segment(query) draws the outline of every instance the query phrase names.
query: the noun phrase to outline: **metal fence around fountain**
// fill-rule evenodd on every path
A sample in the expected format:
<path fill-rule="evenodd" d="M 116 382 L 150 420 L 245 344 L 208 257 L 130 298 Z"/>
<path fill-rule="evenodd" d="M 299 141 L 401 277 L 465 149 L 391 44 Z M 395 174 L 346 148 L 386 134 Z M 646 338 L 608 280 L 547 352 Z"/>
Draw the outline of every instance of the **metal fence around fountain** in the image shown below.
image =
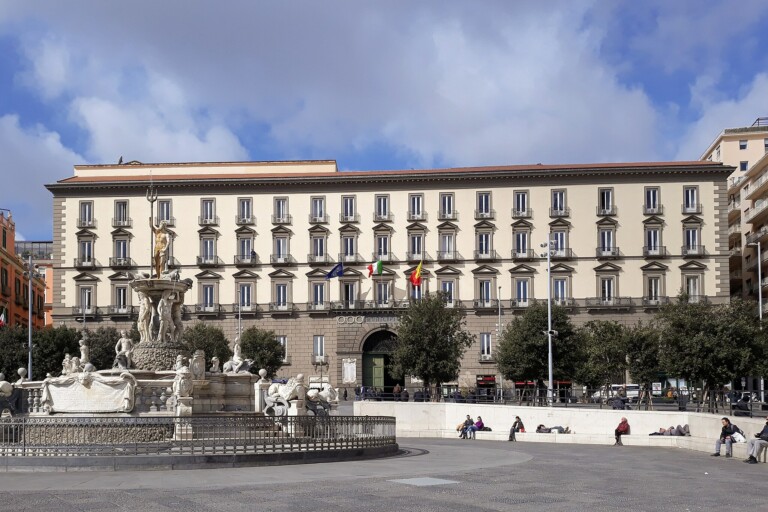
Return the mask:
<path fill-rule="evenodd" d="M 234 414 L 185 417 L 30 417 L 0 418 L 0 456 L 72 456 L 209 455 L 306 452 L 386 447 L 396 444 L 394 417 L 310 416 L 276 418 L 253 414 Z"/>

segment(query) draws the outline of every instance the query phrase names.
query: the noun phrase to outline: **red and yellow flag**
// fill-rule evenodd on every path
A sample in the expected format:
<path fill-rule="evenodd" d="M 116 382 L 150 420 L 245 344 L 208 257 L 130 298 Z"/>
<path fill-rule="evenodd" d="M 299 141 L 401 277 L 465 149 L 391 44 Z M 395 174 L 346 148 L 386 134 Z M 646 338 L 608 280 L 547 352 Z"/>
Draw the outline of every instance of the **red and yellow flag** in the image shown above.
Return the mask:
<path fill-rule="evenodd" d="M 417 267 L 411 274 L 409 278 L 410 281 L 413 286 L 417 286 L 421 285 L 421 281 L 422 267 L 423 261 L 421 261 Z"/>

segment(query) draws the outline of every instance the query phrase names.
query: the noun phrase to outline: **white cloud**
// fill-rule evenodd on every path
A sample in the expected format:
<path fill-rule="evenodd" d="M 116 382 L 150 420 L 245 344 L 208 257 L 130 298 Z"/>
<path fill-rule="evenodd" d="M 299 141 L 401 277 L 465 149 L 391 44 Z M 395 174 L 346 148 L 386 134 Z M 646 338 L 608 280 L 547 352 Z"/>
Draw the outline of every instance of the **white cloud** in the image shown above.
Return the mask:
<path fill-rule="evenodd" d="M 724 98 L 702 90 L 697 93 L 697 100 L 700 104 L 701 116 L 686 129 L 681 139 L 676 158 L 683 160 L 698 159 L 716 137 L 723 129 L 740 127 L 749 125 L 758 117 L 765 114 L 766 102 L 768 95 L 768 74 L 760 73 L 735 97 Z"/>
<path fill-rule="evenodd" d="M 20 126 L 18 117 L 14 115 L 5 115 L 0 118 L 0 152 L 3 156 L 3 175 L 7 177 L 4 186 L 0 188 L 0 207 L 12 210 L 17 230 L 21 238 L 28 236 L 35 238 L 42 236 L 49 237 L 52 232 L 52 199 L 50 194 L 42 185 L 71 174 L 72 165 L 85 162 L 84 158 L 62 145 L 59 135 L 39 125 L 26 129 Z"/>

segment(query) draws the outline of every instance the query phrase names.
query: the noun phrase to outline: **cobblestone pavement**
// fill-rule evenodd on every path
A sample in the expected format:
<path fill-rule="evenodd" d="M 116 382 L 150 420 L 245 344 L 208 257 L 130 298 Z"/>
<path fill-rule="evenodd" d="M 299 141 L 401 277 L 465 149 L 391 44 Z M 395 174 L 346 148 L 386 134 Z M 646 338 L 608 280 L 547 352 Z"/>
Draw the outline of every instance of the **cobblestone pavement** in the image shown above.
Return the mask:
<path fill-rule="evenodd" d="M 273 467 L 206 470 L 1 474 L 0 511 L 53 510 L 60 512 L 93 510 L 170 511 L 351 511 L 550 511 L 709 511 L 718 509 L 768 511 L 765 484 L 768 468 L 767 464 L 747 465 L 736 459 L 714 458 L 705 453 L 669 448 L 651 448 L 426 439 L 399 439 L 404 455 L 380 460 Z"/>

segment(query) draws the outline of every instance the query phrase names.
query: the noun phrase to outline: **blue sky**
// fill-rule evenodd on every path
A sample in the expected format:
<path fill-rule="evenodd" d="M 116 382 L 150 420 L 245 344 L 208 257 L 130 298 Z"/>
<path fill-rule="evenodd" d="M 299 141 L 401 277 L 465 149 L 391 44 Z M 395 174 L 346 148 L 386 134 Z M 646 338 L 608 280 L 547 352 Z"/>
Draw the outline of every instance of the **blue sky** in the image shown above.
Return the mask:
<path fill-rule="evenodd" d="M 303 159 L 337 159 L 340 168 L 356 170 L 531 163 L 568 163 L 696 159 L 723 128 L 748 125 L 768 112 L 768 2 L 760 0 L 722 1 L 462 1 L 444 0 L 367 2 L 331 0 L 261 1 L 135 0 L 131 2 L 6 0 L 0 4 L 0 148 L 5 186 L 0 188 L 0 208 L 12 208 L 20 236 L 32 241 L 52 238 L 51 197 L 43 185 L 70 176 L 74 164 L 116 162 L 120 156 L 145 162 Z"/>

